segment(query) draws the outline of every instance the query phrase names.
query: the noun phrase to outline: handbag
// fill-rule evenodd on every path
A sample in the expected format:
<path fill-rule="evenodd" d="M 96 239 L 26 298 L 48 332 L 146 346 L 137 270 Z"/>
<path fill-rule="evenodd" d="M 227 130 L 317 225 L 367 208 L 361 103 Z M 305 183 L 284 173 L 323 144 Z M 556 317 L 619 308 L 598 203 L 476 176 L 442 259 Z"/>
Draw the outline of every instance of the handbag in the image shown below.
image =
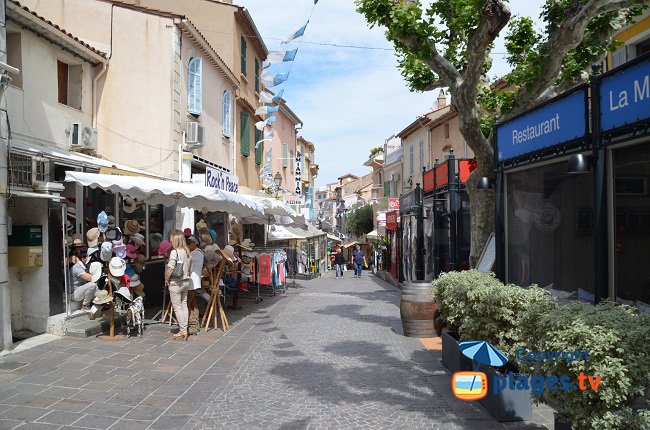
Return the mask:
<path fill-rule="evenodd" d="M 183 266 L 183 261 L 179 261 L 179 258 L 178 251 L 176 251 L 176 263 L 174 268 L 170 277 L 172 279 L 176 279 L 176 280 L 185 278 L 184 277 Z"/>
<path fill-rule="evenodd" d="M 342 264 L 343 270 L 344 272 L 347 271 L 347 266 L 344 262 L 344 264 Z"/>
<path fill-rule="evenodd" d="M 367 270 L 368 266 L 365 256 L 363 258 L 363 268 L 366 268 Z"/>

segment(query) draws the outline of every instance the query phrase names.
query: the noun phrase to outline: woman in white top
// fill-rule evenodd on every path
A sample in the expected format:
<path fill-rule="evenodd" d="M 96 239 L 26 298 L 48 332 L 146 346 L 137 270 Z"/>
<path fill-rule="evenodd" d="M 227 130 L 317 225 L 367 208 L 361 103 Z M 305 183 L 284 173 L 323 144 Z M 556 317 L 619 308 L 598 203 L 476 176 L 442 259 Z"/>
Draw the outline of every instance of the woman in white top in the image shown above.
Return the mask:
<path fill-rule="evenodd" d="M 188 334 L 187 330 L 188 322 L 188 318 L 187 295 L 190 284 L 191 262 L 189 249 L 187 247 L 185 237 L 181 234 L 174 234 L 171 239 L 173 249 L 169 252 L 169 259 L 165 273 L 165 281 L 170 293 L 170 298 L 180 329 L 173 337 L 182 340 L 187 340 Z M 175 269 L 178 263 L 182 263 L 182 270 L 180 276 L 173 276 Z"/>
<path fill-rule="evenodd" d="M 188 326 L 190 335 L 198 333 L 200 330 L 200 320 L 199 309 L 197 305 L 197 298 L 201 284 L 201 277 L 204 260 L 204 256 L 203 252 L 199 247 L 199 240 L 194 236 L 192 235 L 187 238 L 187 245 L 190 251 L 190 255 L 192 268 L 190 275 L 190 284 L 188 292 L 187 304 L 189 313 L 189 319 Z"/>

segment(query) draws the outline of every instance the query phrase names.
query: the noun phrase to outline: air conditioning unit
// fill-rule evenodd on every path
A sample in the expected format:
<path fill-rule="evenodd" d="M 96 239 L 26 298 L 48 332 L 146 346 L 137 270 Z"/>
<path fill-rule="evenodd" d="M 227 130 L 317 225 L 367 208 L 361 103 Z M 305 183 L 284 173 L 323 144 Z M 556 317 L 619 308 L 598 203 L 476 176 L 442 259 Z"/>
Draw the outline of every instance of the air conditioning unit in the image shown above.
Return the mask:
<path fill-rule="evenodd" d="M 203 146 L 204 142 L 204 127 L 197 122 L 187 122 L 187 130 L 185 143 L 197 147 Z"/>
<path fill-rule="evenodd" d="M 401 177 L 400 173 L 393 173 L 392 176 L 392 181 L 396 182 L 400 180 L 401 178 Z"/>
<path fill-rule="evenodd" d="M 97 150 L 97 129 L 81 123 L 73 123 L 70 135 L 70 148 L 73 150 Z"/>

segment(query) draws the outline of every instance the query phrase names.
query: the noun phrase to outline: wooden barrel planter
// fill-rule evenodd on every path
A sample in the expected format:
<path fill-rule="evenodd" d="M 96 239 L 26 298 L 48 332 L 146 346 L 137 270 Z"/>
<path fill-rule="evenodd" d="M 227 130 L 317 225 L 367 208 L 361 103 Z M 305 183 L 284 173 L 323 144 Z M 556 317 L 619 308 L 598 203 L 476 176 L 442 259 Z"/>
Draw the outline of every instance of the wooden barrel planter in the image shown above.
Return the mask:
<path fill-rule="evenodd" d="M 435 337 L 436 333 L 434 326 L 434 316 L 437 309 L 437 305 L 434 301 L 432 293 L 432 283 L 429 281 L 412 281 L 403 285 L 402 290 L 400 308 L 400 312 L 404 335 L 408 337 Z"/>

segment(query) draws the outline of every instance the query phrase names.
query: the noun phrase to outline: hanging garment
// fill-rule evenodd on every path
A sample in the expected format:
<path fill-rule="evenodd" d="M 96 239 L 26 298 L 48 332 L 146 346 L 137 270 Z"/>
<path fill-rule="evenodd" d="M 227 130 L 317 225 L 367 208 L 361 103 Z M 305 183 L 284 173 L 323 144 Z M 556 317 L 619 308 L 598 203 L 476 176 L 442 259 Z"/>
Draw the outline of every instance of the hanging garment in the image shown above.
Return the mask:
<path fill-rule="evenodd" d="M 258 275 L 259 283 L 262 285 L 271 285 L 271 255 L 267 254 L 261 254 L 258 258 L 259 262 Z"/>

